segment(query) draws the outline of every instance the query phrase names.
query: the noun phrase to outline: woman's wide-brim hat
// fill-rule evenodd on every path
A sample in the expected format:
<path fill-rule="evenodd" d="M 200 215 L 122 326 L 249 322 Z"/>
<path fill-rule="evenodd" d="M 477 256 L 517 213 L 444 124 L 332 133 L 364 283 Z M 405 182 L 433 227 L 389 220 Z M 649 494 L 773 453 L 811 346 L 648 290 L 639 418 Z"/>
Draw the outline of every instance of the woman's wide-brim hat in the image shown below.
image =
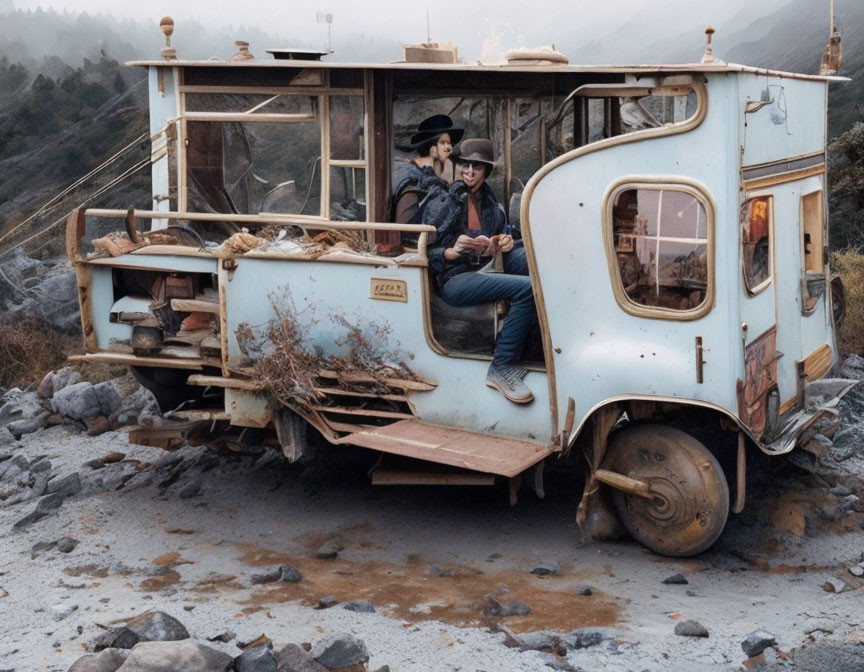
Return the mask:
<path fill-rule="evenodd" d="M 489 165 L 489 175 L 496 165 L 494 157 L 494 148 L 491 140 L 483 138 L 470 138 L 464 140 L 461 145 L 459 154 L 455 161 L 464 163 L 471 162 L 477 162 Z"/>
<path fill-rule="evenodd" d="M 438 114 L 430 117 L 421 122 L 418 127 L 418 132 L 413 135 L 410 140 L 410 145 L 412 149 L 417 149 L 444 133 L 450 134 L 451 145 L 455 145 L 460 141 L 464 133 L 463 129 L 454 127 L 452 119 L 448 115 Z"/>

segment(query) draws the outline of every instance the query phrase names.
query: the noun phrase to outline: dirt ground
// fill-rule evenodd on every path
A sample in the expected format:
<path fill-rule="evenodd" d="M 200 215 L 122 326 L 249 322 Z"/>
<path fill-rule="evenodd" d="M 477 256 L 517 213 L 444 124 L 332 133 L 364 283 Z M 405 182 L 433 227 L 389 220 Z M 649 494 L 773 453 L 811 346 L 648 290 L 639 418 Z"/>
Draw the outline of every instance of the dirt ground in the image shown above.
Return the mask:
<path fill-rule="evenodd" d="M 363 639 L 371 652 L 370 671 L 386 664 L 395 672 L 459 671 L 533 671 L 546 669 L 542 653 L 506 647 L 498 622 L 516 633 L 598 627 L 610 637 L 598 645 L 569 652 L 567 660 L 574 669 L 619 671 L 666 670 L 708 671 L 750 668 L 811 670 L 800 651 L 824 652 L 825 644 L 853 652 L 848 669 L 832 655 L 832 670 L 855 670 L 864 649 L 864 594 L 861 581 L 846 570 L 864 560 L 864 515 L 843 503 L 845 490 L 863 495 L 861 479 L 841 470 L 814 476 L 788 469 L 757 475 L 745 513 L 732 517 L 720 542 L 704 555 L 685 560 L 662 559 L 633 542 L 583 543 L 574 521 L 580 488 L 564 475 L 549 475 L 545 500 L 524 492 L 516 507 L 508 506 L 506 488 L 372 487 L 365 473 L 375 457 L 358 449 L 333 448 L 311 466 L 288 465 L 276 455 L 216 457 L 202 448 L 184 448 L 169 458 L 159 449 L 129 445 L 123 431 L 92 438 L 61 426 L 30 435 L 5 450 L 32 460 L 47 455 L 54 475 L 79 471 L 84 489 L 48 516 L 20 531 L 12 525 L 35 507 L 35 500 L 0 506 L 0 670 L 66 670 L 110 626 L 150 609 L 164 610 L 184 623 L 194 638 L 205 640 L 230 630 L 236 637 L 213 645 L 237 656 L 237 644 L 265 634 L 278 645 L 314 641 L 326 633 L 343 630 Z M 747 661 L 740 644 L 754 630 L 767 630 L 778 642 L 764 657 Z M 304 576 L 299 583 L 252 584 L 252 576 L 282 564 L 295 565 Z M 487 596 L 529 604 L 531 614 L 497 617 L 486 615 Z M 320 598 L 330 596 L 338 601 L 369 600 L 377 613 L 355 613 L 336 606 L 315 610 Z M 709 630 L 707 639 L 674 635 L 676 623 L 695 619 Z M 33 548 L 66 536 L 80 542 L 70 553 Z M 123 459 L 96 470 L 83 464 L 112 452 L 124 453 Z M 561 573 L 543 577 L 529 572 L 539 563 L 557 563 Z M 340 549 L 335 559 L 319 559 L 314 556 L 323 542 Z M 824 582 L 840 577 L 848 588 L 839 594 L 825 591 Z M 669 586 L 662 580 L 681 571 L 689 583 Z"/>

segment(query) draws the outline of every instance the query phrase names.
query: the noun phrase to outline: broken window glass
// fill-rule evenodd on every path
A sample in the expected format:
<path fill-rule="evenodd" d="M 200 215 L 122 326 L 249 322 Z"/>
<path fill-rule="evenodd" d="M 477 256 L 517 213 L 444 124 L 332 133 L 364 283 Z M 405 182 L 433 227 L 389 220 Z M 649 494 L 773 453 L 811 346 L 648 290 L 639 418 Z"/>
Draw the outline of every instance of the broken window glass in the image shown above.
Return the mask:
<path fill-rule="evenodd" d="M 677 310 L 692 310 L 702 305 L 706 299 L 708 287 L 708 222 L 705 204 L 689 192 L 670 189 L 633 188 L 618 192 L 612 205 L 612 234 L 615 253 L 622 287 L 628 299 L 641 306 Z"/>
<path fill-rule="evenodd" d="M 748 292 L 754 294 L 763 288 L 771 276 L 771 245 L 770 236 L 771 198 L 766 196 L 748 200 L 742 205 L 740 217 L 743 272 L 746 286 Z"/>
<path fill-rule="evenodd" d="M 185 107 L 187 112 L 207 112 L 239 114 L 303 114 L 313 116 L 317 113 L 317 98 L 310 96 L 302 96 L 282 94 L 234 94 L 222 93 L 212 94 L 186 93 Z"/>
<path fill-rule="evenodd" d="M 349 167 L 330 167 L 330 219 L 336 221 L 366 221 L 366 205 L 365 170 L 361 168 Z"/>
<path fill-rule="evenodd" d="M 520 223 L 520 212 L 521 196 L 526 183 L 543 166 L 543 119 L 553 111 L 552 98 L 518 98 L 511 101 L 510 110 L 510 152 L 511 174 L 509 193 L 508 221 L 517 227 Z"/>
<path fill-rule="evenodd" d="M 187 171 L 188 209 L 193 212 L 214 212 L 248 214 L 268 213 L 320 215 L 320 168 L 321 134 L 319 121 L 295 123 L 188 121 L 187 126 Z"/>
<path fill-rule="evenodd" d="M 363 123 L 363 98 L 358 96 L 331 96 L 329 100 L 330 112 L 330 159 L 335 160 L 363 160 L 365 143 Z"/>

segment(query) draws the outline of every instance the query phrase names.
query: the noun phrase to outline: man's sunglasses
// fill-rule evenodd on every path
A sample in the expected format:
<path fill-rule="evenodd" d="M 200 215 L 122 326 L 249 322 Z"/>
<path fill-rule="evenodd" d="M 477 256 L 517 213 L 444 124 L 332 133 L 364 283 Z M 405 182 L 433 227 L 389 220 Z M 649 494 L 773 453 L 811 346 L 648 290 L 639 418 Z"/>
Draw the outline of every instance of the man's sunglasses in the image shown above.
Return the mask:
<path fill-rule="evenodd" d="M 456 162 L 462 169 L 466 169 L 470 167 L 476 170 L 484 169 L 488 164 L 478 161 L 460 160 Z"/>

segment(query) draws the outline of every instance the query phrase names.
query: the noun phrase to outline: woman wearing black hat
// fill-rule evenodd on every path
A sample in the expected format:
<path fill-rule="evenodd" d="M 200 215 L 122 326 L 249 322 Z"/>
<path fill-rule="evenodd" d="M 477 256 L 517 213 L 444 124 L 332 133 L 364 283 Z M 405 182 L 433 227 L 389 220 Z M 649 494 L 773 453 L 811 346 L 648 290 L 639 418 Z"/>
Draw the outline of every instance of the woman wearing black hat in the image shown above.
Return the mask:
<path fill-rule="evenodd" d="M 450 158 L 454 147 L 461 139 L 464 133 L 463 129 L 453 127 L 453 121 L 448 115 L 438 114 L 425 119 L 418 127 L 418 132 L 411 137 L 410 146 L 418 155 L 409 162 L 407 171 L 395 188 L 393 198 L 392 221 L 399 223 L 421 223 L 420 203 L 430 190 L 437 187 L 446 190 L 455 178 L 455 168 Z"/>

